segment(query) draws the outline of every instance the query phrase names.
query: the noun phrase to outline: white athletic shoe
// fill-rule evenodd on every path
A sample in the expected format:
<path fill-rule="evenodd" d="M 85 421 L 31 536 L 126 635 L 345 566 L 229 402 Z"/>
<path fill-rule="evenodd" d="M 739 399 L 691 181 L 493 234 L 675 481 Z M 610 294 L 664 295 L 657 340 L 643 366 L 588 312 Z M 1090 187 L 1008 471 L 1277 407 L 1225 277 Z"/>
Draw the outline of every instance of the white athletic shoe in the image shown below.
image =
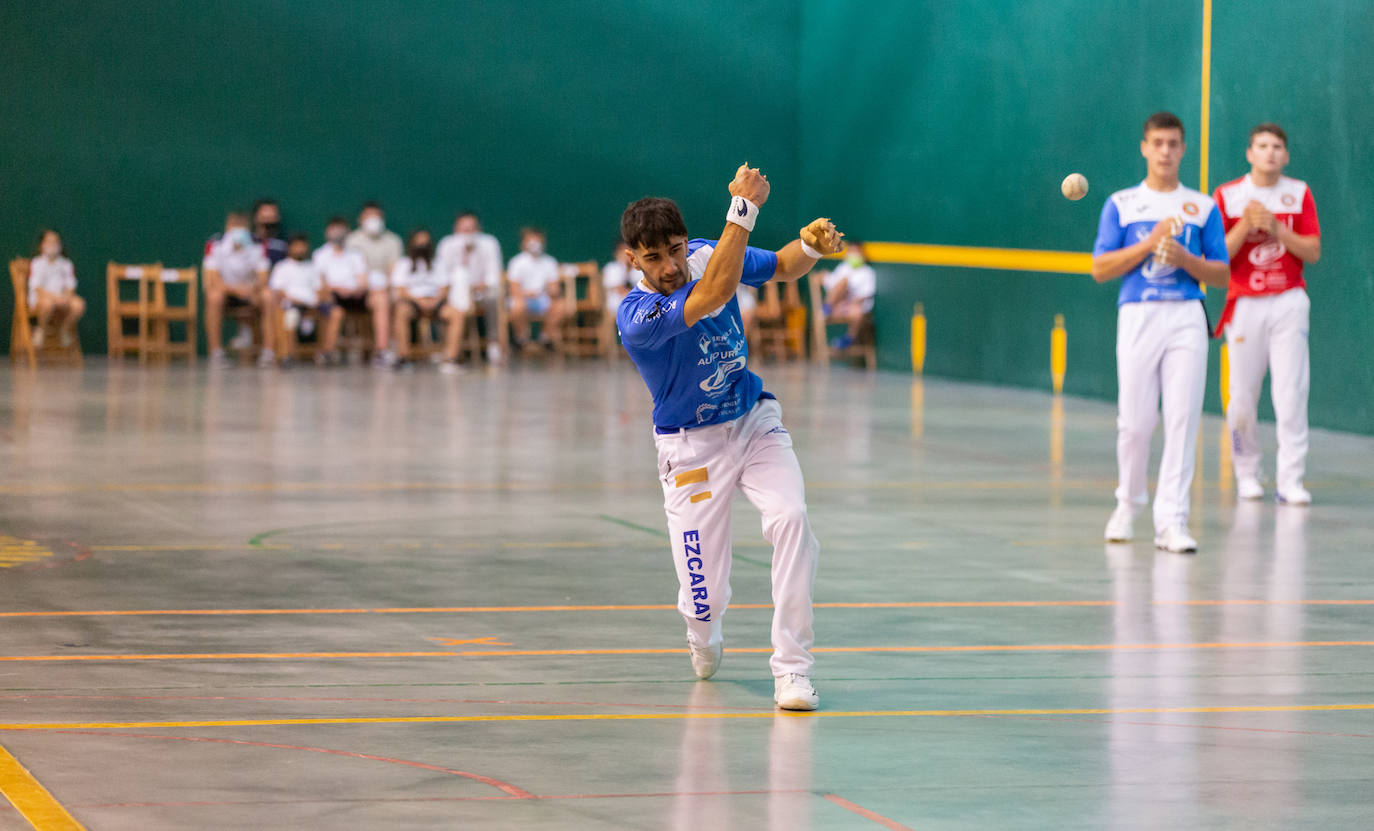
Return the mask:
<path fill-rule="evenodd" d="M 818 695 L 809 678 L 805 675 L 794 673 L 790 673 L 775 678 L 775 703 L 778 708 L 786 710 L 811 711 L 816 709 L 818 705 Z"/>
<path fill-rule="evenodd" d="M 1263 487 L 1258 479 L 1250 478 L 1243 478 L 1238 480 L 1237 485 L 1237 496 L 1242 499 L 1251 500 L 1261 499 L 1264 494 Z"/>
<path fill-rule="evenodd" d="M 239 327 L 229 345 L 229 349 L 240 350 L 249 349 L 252 345 L 252 330 L 247 327 Z"/>
<path fill-rule="evenodd" d="M 1119 503 L 1106 525 L 1104 536 L 1106 542 L 1129 542 L 1133 536 L 1133 523 L 1136 511 L 1129 505 Z"/>
<path fill-rule="evenodd" d="M 31 342 L 34 349 L 41 349 L 45 340 L 45 330 L 41 327 L 35 327 L 32 332 Z"/>
<path fill-rule="evenodd" d="M 455 361 L 449 361 L 445 360 L 438 364 L 438 370 L 441 374 L 448 375 L 459 375 L 466 373 L 466 367 Z"/>
<path fill-rule="evenodd" d="M 269 368 L 275 366 L 276 362 L 276 357 L 273 349 L 263 349 L 258 357 L 257 366 L 264 368 Z"/>
<path fill-rule="evenodd" d="M 1167 528 L 1161 532 L 1156 532 L 1155 543 L 1156 548 L 1176 553 L 1197 552 L 1197 543 L 1184 526 L 1179 525 Z"/>
<path fill-rule="evenodd" d="M 1277 503 L 1299 506 L 1307 506 L 1311 504 L 1312 500 L 1311 494 L 1304 488 L 1300 485 L 1296 485 L 1285 488 L 1279 490 L 1276 495 Z"/>
<path fill-rule="evenodd" d="M 693 668 L 699 679 L 710 679 L 717 671 L 721 661 L 723 650 L 722 644 L 700 647 L 689 642 L 689 649 Z"/>
<path fill-rule="evenodd" d="M 59 337 L 60 343 L 63 348 L 70 348 L 74 342 L 74 337 L 72 332 L 64 328 L 59 331 Z"/>
<path fill-rule="evenodd" d="M 209 358 L 210 366 L 218 368 L 222 368 L 230 366 L 230 362 L 223 348 L 212 349 Z"/>

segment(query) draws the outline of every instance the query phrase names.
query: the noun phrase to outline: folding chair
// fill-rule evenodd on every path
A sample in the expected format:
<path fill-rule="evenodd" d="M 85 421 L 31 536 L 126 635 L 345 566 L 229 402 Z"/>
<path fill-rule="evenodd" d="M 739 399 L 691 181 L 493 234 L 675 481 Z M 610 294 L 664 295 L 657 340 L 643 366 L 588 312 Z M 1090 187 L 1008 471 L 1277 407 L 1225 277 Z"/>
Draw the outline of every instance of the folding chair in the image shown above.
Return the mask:
<path fill-rule="evenodd" d="M 72 343 L 67 346 L 62 346 L 57 325 L 50 320 L 42 348 L 34 348 L 32 334 L 37 322 L 36 313 L 28 307 L 28 283 L 30 260 L 18 258 L 10 261 L 9 268 L 15 300 L 13 310 L 10 343 L 10 356 L 13 364 L 22 359 L 32 368 L 36 367 L 38 355 L 59 359 L 76 366 L 83 365 L 78 331 Z"/>
<path fill-rule="evenodd" d="M 149 283 L 149 332 L 147 350 L 149 356 L 165 361 L 174 356 L 185 356 L 191 365 L 196 362 L 198 270 L 195 266 L 178 269 L 167 269 L 145 272 L 145 278 Z M 184 326 L 184 339 L 172 340 L 173 323 Z"/>
<path fill-rule="evenodd" d="M 564 301 L 570 304 L 569 313 L 564 321 L 563 346 L 565 353 L 572 356 L 609 357 L 613 350 L 613 326 L 608 326 L 610 316 L 606 309 L 599 267 L 595 260 L 567 265 L 563 277 Z"/>
<path fill-rule="evenodd" d="M 872 312 L 865 314 L 855 341 L 852 345 L 832 355 L 827 338 L 827 323 L 823 310 L 821 280 L 814 277 L 808 278 L 812 320 L 812 359 L 827 364 L 832 357 L 840 359 L 861 359 L 867 369 L 876 369 L 875 331 Z"/>
<path fill-rule="evenodd" d="M 122 357 L 132 350 L 139 355 L 140 363 L 146 362 L 148 355 L 150 312 L 149 281 L 145 278 L 149 275 L 160 275 L 162 268 L 160 263 L 138 265 L 109 262 L 107 266 L 107 327 L 108 353 L 110 357 Z M 125 324 L 131 321 L 137 324 L 137 336 L 131 336 L 125 333 Z M 127 290 L 132 286 L 136 291 L 135 299 L 129 299 Z"/>

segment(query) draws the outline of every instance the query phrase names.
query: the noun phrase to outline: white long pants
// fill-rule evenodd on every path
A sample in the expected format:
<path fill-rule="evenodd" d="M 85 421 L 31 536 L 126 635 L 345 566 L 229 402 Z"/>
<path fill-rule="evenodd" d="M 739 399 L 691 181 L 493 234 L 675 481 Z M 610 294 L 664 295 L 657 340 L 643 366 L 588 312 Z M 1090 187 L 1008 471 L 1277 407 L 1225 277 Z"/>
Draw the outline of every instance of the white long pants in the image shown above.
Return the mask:
<path fill-rule="evenodd" d="M 1273 295 L 1238 298 L 1226 330 L 1229 360 L 1229 401 L 1226 419 L 1232 436 L 1234 468 L 1237 478 L 1260 478 L 1261 454 L 1257 425 L 1257 406 L 1266 369 L 1270 372 L 1271 396 L 1276 418 L 1278 446 L 1275 480 L 1281 492 L 1302 484 L 1308 445 L 1309 346 L 1308 341 L 1310 301 L 1305 291 L 1299 288 Z"/>
<path fill-rule="evenodd" d="M 722 620 L 730 599 L 731 541 L 731 500 L 737 487 L 761 513 L 764 536 L 774 547 L 771 570 L 774 611 L 771 636 L 773 651 L 770 663 L 774 677 L 788 673 L 808 674 L 814 662 L 810 650 L 814 643 L 812 593 L 820 545 L 811 530 L 806 510 L 803 477 L 776 400 L 763 399 L 742 417 L 727 423 L 655 436 L 674 564 L 680 584 L 678 606 L 687 624 L 689 641 L 700 646 L 723 643 Z"/>
<path fill-rule="evenodd" d="M 1187 523 L 1196 444 L 1205 384 L 1208 338 L 1206 315 L 1200 300 L 1134 302 L 1121 305 L 1118 312 L 1117 353 L 1119 396 L 1117 455 L 1119 471 L 1118 502 L 1138 507 L 1148 502 L 1147 471 L 1151 441 L 1163 401 L 1164 441 L 1153 510 L 1155 531 Z"/>

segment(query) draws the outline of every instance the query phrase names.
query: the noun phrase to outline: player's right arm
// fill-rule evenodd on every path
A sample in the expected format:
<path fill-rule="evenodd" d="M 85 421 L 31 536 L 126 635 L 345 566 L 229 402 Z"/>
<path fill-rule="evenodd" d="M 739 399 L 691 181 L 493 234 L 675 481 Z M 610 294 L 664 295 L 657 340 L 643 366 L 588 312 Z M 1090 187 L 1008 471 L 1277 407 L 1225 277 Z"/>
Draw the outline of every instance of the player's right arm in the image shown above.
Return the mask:
<path fill-rule="evenodd" d="M 1108 199 L 1103 211 L 1092 260 L 1091 275 L 1096 282 L 1101 283 L 1120 277 L 1129 272 L 1144 260 L 1161 240 L 1170 235 L 1172 219 L 1167 218 L 1157 223 L 1146 238 L 1130 245 L 1124 245 L 1125 228 L 1120 225 L 1115 200 Z"/>
<path fill-rule="evenodd" d="M 711 255 L 703 275 L 689 294 L 684 307 L 685 324 L 689 327 L 727 303 L 737 290 L 743 271 L 746 249 L 750 233 L 744 226 L 728 221 Z M 765 176 L 756 168 L 749 168 L 746 164 L 739 167 L 728 189 L 732 196 L 740 196 L 761 207 L 769 196 L 770 186 Z"/>

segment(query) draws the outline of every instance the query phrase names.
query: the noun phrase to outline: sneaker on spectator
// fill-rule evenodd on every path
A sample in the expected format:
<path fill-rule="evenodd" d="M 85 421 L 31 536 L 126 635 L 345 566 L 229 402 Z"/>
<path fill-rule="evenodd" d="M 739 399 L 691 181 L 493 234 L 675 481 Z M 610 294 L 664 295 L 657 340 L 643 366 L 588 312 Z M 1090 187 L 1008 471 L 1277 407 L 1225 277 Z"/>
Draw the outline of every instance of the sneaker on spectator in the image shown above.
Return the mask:
<path fill-rule="evenodd" d="M 209 358 L 209 362 L 212 367 L 227 367 L 231 364 L 223 348 L 212 349 Z"/>
<path fill-rule="evenodd" d="M 493 341 L 487 344 L 486 351 L 486 356 L 489 363 L 498 364 L 502 361 L 502 352 L 499 344 Z"/>
<path fill-rule="evenodd" d="M 818 695 L 809 678 L 805 675 L 793 673 L 775 677 L 775 702 L 778 708 L 786 710 L 811 711 L 816 709 L 818 705 Z"/>
<path fill-rule="evenodd" d="M 438 365 L 438 370 L 441 374 L 448 375 L 457 375 L 466 373 L 466 368 L 457 362 L 445 360 Z"/>
<path fill-rule="evenodd" d="M 274 351 L 269 348 L 264 348 L 260 354 L 257 363 L 259 367 L 265 368 L 274 366 L 276 363 L 276 357 Z"/>
<path fill-rule="evenodd" d="M 848 334 L 846 334 L 832 340 L 830 344 L 830 348 L 836 350 L 842 350 L 852 346 L 854 342 L 854 338 Z"/>
<path fill-rule="evenodd" d="M 41 327 L 36 327 L 33 331 L 31 340 L 32 344 L 35 349 L 41 349 L 45 339 L 45 330 Z"/>
<path fill-rule="evenodd" d="M 397 358 L 394 352 L 388 349 L 375 353 L 372 359 L 371 364 L 373 368 L 384 369 L 395 367 L 398 363 Z"/>
<path fill-rule="evenodd" d="M 64 328 L 60 330 L 59 335 L 60 343 L 63 348 L 69 348 L 73 345 L 74 339 L 73 333 L 67 329 Z"/>
<path fill-rule="evenodd" d="M 234 338 L 230 341 L 229 348 L 237 350 L 249 349 L 252 345 L 252 332 L 250 328 L 246 327 L 240 327 L 236 332 Z"/>

